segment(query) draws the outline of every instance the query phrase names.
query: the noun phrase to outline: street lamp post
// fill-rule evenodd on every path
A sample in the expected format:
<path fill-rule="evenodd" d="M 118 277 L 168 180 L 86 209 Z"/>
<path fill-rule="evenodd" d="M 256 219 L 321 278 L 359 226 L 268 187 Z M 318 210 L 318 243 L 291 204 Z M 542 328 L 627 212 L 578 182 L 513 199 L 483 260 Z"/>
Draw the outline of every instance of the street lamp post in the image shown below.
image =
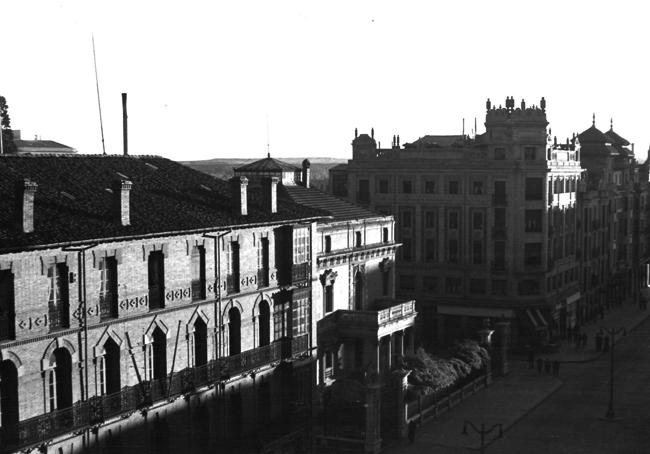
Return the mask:
<path fill-rule="evenodd" d="M 494 425 L 490 428 L 486 430 L 484 422 L 481 424 L 480 429 L 471 422 L 465 419 L 462 434 L 464 435 L 468 435 L 468 427 L 481 436 L 480 453 L 485 454 L 485 437 L 495 430 L 497 428 L 499 429 L 497 438 L 503 438 L 502 424 L 499 423 Z"/>
<path fill-rule="evenodd" d="M 614 386 L 614 352 L 615 336 L 621 333 L 626 334 L 625 328 L 614 329 L 612 328 L 601 328 L 604 332 L 609 335 L 610 339 L 610 392 L 608 409 L 606 414 L 606 418 L 611 420 L 615 418 L 615 414 L 613 406 Z"/>

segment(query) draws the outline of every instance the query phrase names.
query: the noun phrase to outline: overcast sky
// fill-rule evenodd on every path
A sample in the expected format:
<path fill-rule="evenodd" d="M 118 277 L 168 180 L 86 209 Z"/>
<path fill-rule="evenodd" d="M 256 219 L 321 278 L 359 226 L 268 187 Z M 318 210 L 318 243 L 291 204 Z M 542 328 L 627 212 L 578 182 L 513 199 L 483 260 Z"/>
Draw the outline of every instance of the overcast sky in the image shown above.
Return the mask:
<path fill-rule="evenodd" d="M 597 128 L 606 131 L 613 116 L 615 131 L 636 144 L 636 156 L 644 161 L 650 142 L 650 117 L 648 8 L 640 1 L 430 1 L 416 2 L 340 1 L 108 1 L 0 1 L 0 37 L 1 43 L 0 93 L 7 98 L 13 129 L 22 129 L 24 137 L 56 140 L 89 154 L 102 153 L 91 39 L 94 32 L 107 153 L 122 153 L 121 92 L 128 92 L 130 154 L 158 154 L 175 160 L 266 156 L 268 126 L 272 157 L 322 156 L 350 159 L 354 127 L 368 134 L 372 126 L 382 146 L 389 146 L 393 134 L 400 134 L 402 144 L 426 134 L 461 134 L 463 117 L 469 134 L 477 116 L 479 133 L 484 132 L 485 101 L 488 97 L 498 106 L 508 95 L 535 105 L 545 96 L 550 127 L 559 140 L 589 127 L 595 111 Z"/>

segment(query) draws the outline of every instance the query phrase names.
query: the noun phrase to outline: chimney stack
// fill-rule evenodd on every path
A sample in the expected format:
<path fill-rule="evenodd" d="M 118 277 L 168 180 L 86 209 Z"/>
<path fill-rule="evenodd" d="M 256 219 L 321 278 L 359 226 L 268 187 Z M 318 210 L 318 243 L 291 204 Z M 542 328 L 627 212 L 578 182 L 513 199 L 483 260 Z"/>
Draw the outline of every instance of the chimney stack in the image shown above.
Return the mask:
<path fill-rule="evenodd" d="M 132 182 L 128 180 L 119 180 L 114 183 L 113 193 L 114 201 L 114 216 L 121 226 L 130 226 L 130 193 L 132 186 Z"/>
<path fill-rule="evenodd" d="M 263 196 L 264 210 L 272 214 L 277 212 L 277 188 L 279 181 L 279 177 L 270 177 L 264 179 L 263 184 Z"/>
<path fill-rule="evenodd" d="M 19 220 L 21 228 L 24 233 L 30 233 L 34 231 L 34 204 L 35 194 L 39 184 L 28 179 L 25 179 L 18 184 L 20 218 Z"/>
<path fill-rule="evenodd" d="M 302 163 L 302 182 L 304 186 L 304 187 L 309 188 L 310 186 L 310 162 L 308 159 L 304 159 Z"/>
<path fill-rule="evenodd" d="M 232 195 L 233 211 L 236 215 L 247 216 L 247 191 L 248 179 L 243 176 L 235 176 L 230 179 L 231 189 Z"/>
<path fill-rule="evenodd" d="M 123 121 L 123 145 L 124 155 L 127 156 L 128 154 L 128 126 L 127 103 L 127 93 L 121 93 L 122 99 Z"/>

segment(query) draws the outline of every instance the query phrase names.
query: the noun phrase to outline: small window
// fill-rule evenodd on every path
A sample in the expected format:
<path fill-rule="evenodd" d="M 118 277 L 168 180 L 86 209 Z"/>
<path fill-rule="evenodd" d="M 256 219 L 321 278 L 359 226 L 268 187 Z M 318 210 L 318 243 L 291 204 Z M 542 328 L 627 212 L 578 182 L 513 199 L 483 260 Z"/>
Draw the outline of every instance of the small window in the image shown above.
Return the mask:
<path fill-rule="evenodd" d="M 536 148 L 534 147 L 525 147 L 524 150 L 524 154 L 525 160 L 535 160 L 536 158 Z"/>
<path fill-rule="evenodd" d="M 482 230 L 483 228 L 483 213 L 479 212 L 474 212 L 472 218 L 472 225 L 474 230 Z"/>
<path fill-rule="evenodd" d="M 401 215 L 401 227 L 404 228 L 410 229 L 412 226 L 412 213 L 410 209 L 403 209 Z"/>
<path fill-rule="evenodd" d="M 356 233 L 355 231 L 355 247 L 357 247 L 357 248 L 362 246 L 362 236 L 361 232 L 357 231 Z"/>
<path fill-rule="evenodd" d="M 525 232 L 542 232 L 542 210 L 525 210 Z"/>
<path fill-rule="evenodd" d="M 473 240 L 472 245 L 472 263 L 475 264 L 482 264 L 483 262 L 483 245 L 481 240 Z"/>
<path fill-rule="evenodd" d="M 389 193 L 389 180 L 385 178 L 382 178 L 378 180 L 378 192 L 384 194 Z"/>
<path fill-rule="evenodd" d="M 425 241 L 425 261 L 428 262 L 435 262 L 436 256 L 436 240 L 432 238 L 427 238 Z"/>
<path fill-rule="evenodd" d="M 408 179 L 404 179 L 403 181 L 402 179 L 402 193 L 409 194 L 411 194 L 413 191 L 413 185 L 412 181 Z"/>
<path fill-rule="evenodd" d="M 450 180 L 448 183 L 448 193 L 451 194 L 459 194 L 460 190 L 459 189 L 460 185 L 458 180 Z"/>
<path fill-rule="evenodd" d="M 405 261 L 412 261 L 413 259 L 412 248 L 412 242 L 411 238 L 402 238 L 401 243 L 402 241 L 401 251 L 402 259 Z"/>
<path fill-rule="evenodd" d="M 458 229 L 458 212 L 456 211 L 450 211 L 448 217 L 448 229 L 452 230 L 457 229 Z"/>
<path fill-rule="evenodd" d="M 480 195 L 484 193 L 483 182 L 481 181 L 473 181 L 472 184 L 472 194 L 476 195 Z"/>
<path fill-rule="evenodd" d="M 423 290 L 429 293 L 437 293 L 438 291 L 438 280 L 436 276 L 423 276 L 422 280 Z"/>
<path fill-rule="evenodd" d="M 470 284 L 470 292 L 471 294 L 480 295 L 484 295 L 486 292 L 486 284 L 485 279 L 470 279 L 469 286 Z"/>
<path fill-rule="evenodd" d="M 500 295 L 502 296 L 507 294 L 507 281 L 505 280 L 492 280 L 492 294 L 495 295 Z"/>
<path fill-rule="evenodd" d="M 382 239 L 384 243 L 388 243 L 390 240 L 389 230 L 387 227 L 383 227 L 385 228 L 382 228 Z"/>
<path fill-rule="evenodd" d="M 497 160 L 505 160 L 506 156 L 505 148 L 504 148 L 499 147 L 494 149 L 494 159 Z"/>
<path fill-rule="evenodd" d="M 425 211 L 425 228 L 436 228 L 436 212 L 434 211 Z"/>
<path fill-rule="evenodd" d="M 451 263 L 458 263 L 459 258 L 458 255 L 459 254 L 458 249 L 458 240 L 456 239 L 450 239 L 448 242 L 448 261 Z"/>
<path fill-rule="evenodd" d="M 460 294 L 462 291 L 462 279 L 458 277 L 448 277 L 445 281 L 445 292 L 448 294 Z"/>
<path fill-rule="evenodd" d="M 518 290 L 520 295 L 538 295 L 540 292 L 540 285 L 538 280 L 530 279 L 525 279 L 520 281 Z"/>
<path fill-rule="evenodd" d="M 331 237 L 330 235 L 326 235 L 325 238 L 325 252 L 331 252 L 332 245 L 331 242 Z"/>
<path fill-rule="evenodd" d="M 526 178 L 525 185 L 525 200 L 542 200 L 543 196 L 543 178 Z"/>
<path fill-rule="evenodd" d="M 425 183 L 424 187 L 425 191 L 423 191 L 427 194 L 435 194 L 436 190 L 435 192 L 435 180 L 426 180 Z"/>

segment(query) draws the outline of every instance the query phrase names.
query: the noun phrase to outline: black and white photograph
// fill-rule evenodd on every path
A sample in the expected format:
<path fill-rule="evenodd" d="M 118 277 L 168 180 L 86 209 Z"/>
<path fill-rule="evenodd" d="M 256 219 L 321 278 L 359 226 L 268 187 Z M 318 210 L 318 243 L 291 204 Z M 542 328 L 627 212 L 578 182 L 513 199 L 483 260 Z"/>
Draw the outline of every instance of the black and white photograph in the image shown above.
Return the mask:
<path fill-rule="evenodd" d="M 0 0 L 0 454 L 642 454 L 650 451 L 650 116 L 648 8 L 641 1 L 495 1 L 137 0 Z"/>

